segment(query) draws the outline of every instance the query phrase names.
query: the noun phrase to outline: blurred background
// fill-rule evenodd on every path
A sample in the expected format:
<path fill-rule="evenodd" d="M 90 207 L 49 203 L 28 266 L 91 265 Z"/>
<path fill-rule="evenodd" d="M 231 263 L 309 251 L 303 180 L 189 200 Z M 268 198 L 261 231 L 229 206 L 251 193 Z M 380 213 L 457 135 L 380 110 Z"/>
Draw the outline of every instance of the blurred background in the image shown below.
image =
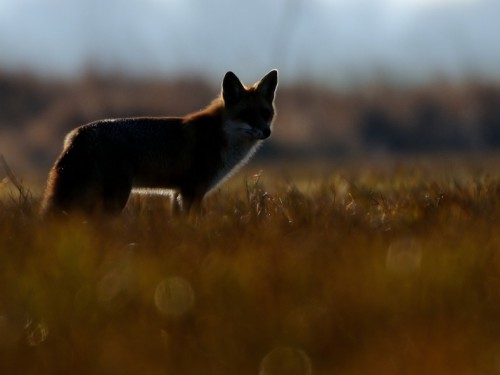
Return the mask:
<path fill-rule="evenodd" d="M 49 168 L 60 151 L 65 133 L 78 125 L 101 118 L 149 115 L 182 115 L 205 106 L 218 93 L 221 80 L 226 70 L 232 70 L 247 84 L 255 82 L 272 68 L 279 68 L 280 82 L 277 98 L 278 117 L 272 139 L 258 155 L 261 160 L 334 160 L 341 157 L 440 153 L 489 152 L 500 149 L 500 0 L 135 0 L 0 0 L 0 152 L 25 179 L 43 183 Z"/>

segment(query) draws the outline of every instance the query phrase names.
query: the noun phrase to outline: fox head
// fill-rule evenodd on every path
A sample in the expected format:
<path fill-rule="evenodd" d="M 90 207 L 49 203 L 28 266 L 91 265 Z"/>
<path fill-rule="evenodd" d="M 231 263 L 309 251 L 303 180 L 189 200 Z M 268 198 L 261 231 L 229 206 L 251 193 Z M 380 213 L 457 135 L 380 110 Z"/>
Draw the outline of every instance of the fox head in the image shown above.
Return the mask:
<path fill-rule="evenodd" d="M 222 98 L 224 102 L 225 112 L 225 130 L 233 136 L 244 137 L 253 140 L 262 140 L 268 138 L 271 133 L 271 127 L 275 112 L 273 103 L 276 89 L 278 84 L 278 74 L 277 70 L 272 70 L 259 81 L 251 86 L 244 86 L 233 72 L 227 72 L 224 77 L 222 85 Z"/>

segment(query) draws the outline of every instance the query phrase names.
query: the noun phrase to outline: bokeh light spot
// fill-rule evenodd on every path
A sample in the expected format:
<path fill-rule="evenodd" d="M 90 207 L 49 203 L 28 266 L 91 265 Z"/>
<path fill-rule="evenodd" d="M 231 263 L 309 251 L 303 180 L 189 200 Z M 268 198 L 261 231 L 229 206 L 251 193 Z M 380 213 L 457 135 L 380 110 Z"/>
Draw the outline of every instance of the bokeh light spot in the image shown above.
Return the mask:
<path fill-rule="evenodd" d="M 276 347 L 267 354 L 262 360 L 259 375 L 308 375 L 312 374 L 312 367 L 311 362 L 307 354 L 302 350 L 290 347 Z"/>
<path fill-rule="evenodd" d="M 25 327 L 26 335 L 26 341 L 29 346 L 36 346 L 42 343 L 46 340 L 49 331 L 48 328 L 44 322 L 36 322 L 32 320 L 27 320 Z"/>
<path fill-rule="evenodd" d="M 154 297 L 155 304 L 157 308 L 162 314 L 175 317 L 183 315 L 193 307 L 195 298 L 193 289 L 189 281 L 181 277 L 169 277 L 169 278 L 162 280 L 157 286 L 155 290 Z"/>
<path fill-rule="evenodd" d="M 419 243 L 415 239 L 409 238 L 404 238 L 392 242 L 388 249 L 386 259 L 386 268 L 391 272 L 398 275 L 405 275 L 414 274 L 420 270 L 422 258 L 422 249 Z"/>

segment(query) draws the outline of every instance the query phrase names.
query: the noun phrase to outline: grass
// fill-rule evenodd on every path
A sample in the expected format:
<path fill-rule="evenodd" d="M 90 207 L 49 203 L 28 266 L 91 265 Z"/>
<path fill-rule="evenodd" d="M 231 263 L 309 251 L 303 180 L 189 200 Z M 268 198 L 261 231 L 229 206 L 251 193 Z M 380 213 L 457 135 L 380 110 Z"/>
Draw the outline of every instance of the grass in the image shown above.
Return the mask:
<path fill-rule="evenodd" d="M 0 373 L 203 374 L 494 374 L 500 372 L 500 176 L 494 162 L 490 168 L 480 161 L 460 166 L 431 162 L 350 166 L 318 173 L 292 167 L 288 177 L 267 166 L 259 177 L 245 171 L 206 199 L 204 216 L 196 218 L 171 217 L 163 197 L 134 197 L 121 217 L 86 220 L 70 217 L 63 221 L 41 222 L 36 215 L 39 198 L 4 182 L 0 202 Z"/>

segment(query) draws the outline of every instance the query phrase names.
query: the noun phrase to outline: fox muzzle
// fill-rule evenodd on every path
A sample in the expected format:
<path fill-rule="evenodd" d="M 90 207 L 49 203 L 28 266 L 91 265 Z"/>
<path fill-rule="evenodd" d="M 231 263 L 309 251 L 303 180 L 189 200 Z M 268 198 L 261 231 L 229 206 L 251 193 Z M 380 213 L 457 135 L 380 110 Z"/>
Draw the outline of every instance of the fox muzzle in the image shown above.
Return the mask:
<path fill-rule="evenodd" d="M 260 139 L 264 139 L 268 138 L 271 134 L 271 130 L 267 128 L 262 130 L 261 129 L 261 134 L 263 136 L 258 138 Z"/>

